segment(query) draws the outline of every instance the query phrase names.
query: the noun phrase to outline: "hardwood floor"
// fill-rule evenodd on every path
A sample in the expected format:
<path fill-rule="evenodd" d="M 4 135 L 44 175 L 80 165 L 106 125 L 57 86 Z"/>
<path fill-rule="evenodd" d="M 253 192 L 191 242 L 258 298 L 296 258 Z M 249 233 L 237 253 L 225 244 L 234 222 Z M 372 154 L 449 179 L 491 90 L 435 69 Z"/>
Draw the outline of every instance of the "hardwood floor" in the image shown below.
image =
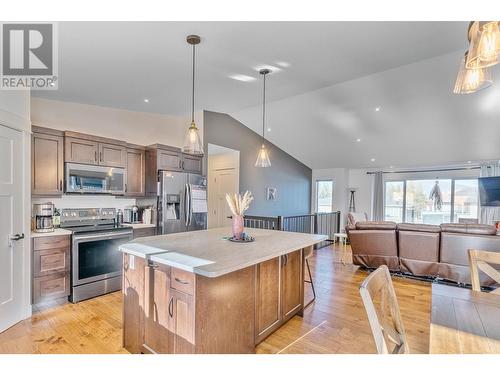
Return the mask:
<path fill-rule="evenodd" d="M 345 266 L 340 263 L 340 248 L 331 246 L 315 251 L 315 255 L 309 260 L 317 295 L 316 301 L 305 310 L 303 318 L 295 317 L 257 347 L 257 353 L 375 353 L 375 348 L 363 305 L 358 290 L 359 285 L 368 273 L 360 270 L 349 260 Z M 117 292 L 75 304 L 67 303 L 63 305 L 48 307 L 34 313 L 32 317 L 20 323 L 0 334 L 0 353 L 128 353 L 122 348 L 121 313 L 121 293 Z M 409 342 L 411 353 L 428 353 L 430 318 L 431 285 L 428 283 L 393 277 L 395 287 Z M 310 285 L 306 284 L 306 301 L 312 296 Z"/>

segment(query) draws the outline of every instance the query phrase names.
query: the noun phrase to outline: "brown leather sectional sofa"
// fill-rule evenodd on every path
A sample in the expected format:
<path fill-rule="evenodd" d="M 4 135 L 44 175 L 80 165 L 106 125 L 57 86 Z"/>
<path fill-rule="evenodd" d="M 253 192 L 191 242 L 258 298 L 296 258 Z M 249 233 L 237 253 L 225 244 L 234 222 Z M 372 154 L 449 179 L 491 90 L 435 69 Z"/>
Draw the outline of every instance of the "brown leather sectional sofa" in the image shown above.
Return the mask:
<path fill-rule="evenodd" d="M 500 252 L 500 239 L 494 226 L 475 224 L 450 224 L 434 225 L 385 222 L 357 222 L 356 224 L 347 227 L 347 231 L 351 245 L 354 264 L 369 268 L 376 268 L 381 265 L 387 265 L 390 270 L 399 271 L 417 276 L 436 277 L 456 282 L 470 284 L 470 274 L 468 258 L 468 249 L 475 249 Z M 491 285 L 493 281 L 482 274 L 482 285 Z"/>

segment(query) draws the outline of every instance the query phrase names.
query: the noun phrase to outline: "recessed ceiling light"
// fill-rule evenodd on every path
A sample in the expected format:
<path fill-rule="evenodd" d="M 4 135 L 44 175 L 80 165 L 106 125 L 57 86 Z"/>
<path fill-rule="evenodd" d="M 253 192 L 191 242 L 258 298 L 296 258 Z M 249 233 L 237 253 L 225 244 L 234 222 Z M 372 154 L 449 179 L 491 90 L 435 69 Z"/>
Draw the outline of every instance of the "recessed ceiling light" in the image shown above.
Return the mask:
<path fill-rule="evenodd" d="M 362 139 L 358 138 L 357 137 L 356 142 L 361 142 L 361 140 Z"/>
<path fill-rule="evenodd" d="M 270 132 L 271 132 L 271 128 L 267 128 L 267 131 Z"/>
<path fill-rule="evenodd" d="M 240 74 L 232 74 L 234 75 L 230 75 L 229 78 L 239 81 L 246 82 L 250 82 L 256 80 L 257 78 L 251 76 Z"/>
<path fill-rule="evenodd" d="M 144 101 L 145 103 L 149 103 L 149 99 L 147 98 L 145 98 Z"/>
<path fill-rule="evenodd" d="M 392 165 L 388 168 L 393 169 L 394 167 Z"/>
<path fill-rule="evenodd" d="M 370 161 L 373 162 L 377 159 L 374 158 L 371 158 Z"/>
<path fill-rule="evenodd" d="M 276 62 L 277 65 L 283 68 L 286 68 L 291 66 L 292 65 L 288 62 L 282 61 L 278 61 L 280 62 Z"/>
<path fill-rule="evenodd" d="M 467 161 L 468 164 L 472 164 L 471 163 L 470 159 L 469 161 Z"/>
<path fill-rule="evenodd" d="M 375 110 L 377 112 L 379 112 L 381 109 L 380 105 L 379 107 L 376 107 Z"/>

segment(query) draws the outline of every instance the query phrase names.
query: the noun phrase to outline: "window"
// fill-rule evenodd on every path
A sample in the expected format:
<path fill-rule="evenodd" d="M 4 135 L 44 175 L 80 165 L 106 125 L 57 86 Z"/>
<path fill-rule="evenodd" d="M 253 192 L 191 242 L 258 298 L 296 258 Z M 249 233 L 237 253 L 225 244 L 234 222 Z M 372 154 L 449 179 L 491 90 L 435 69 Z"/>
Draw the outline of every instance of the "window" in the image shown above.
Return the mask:
<path fill-rule="evenodd" d="M 415 180 L 385 181 L 384 214 L 385 220 L 390 221 L 427 224 L 438 224 L 450 222 L 476 222 L 478 215 L 478 184 L 477 179 L 413 179 Z"/>
<path fill-rule="evenodd" d="M 453 222 L 463 223 L 472 222 L 478 217 L 478 181 L 475 179 L 469 179 L 465 180 L 455 180 L 454 189 L 454 218 Z"/>
<path fill-rule="evenodd" d="M 387 181 L 385 184 L 385 221 L 403 222 L 404 195 L 404 181 Z"/>
<path fill-rule="evenodd" d="M 317 212 L 319 213 L 332 212 L 333 198 L 333 180 L 320 180 L 316 182 L 316 204 Z"/>

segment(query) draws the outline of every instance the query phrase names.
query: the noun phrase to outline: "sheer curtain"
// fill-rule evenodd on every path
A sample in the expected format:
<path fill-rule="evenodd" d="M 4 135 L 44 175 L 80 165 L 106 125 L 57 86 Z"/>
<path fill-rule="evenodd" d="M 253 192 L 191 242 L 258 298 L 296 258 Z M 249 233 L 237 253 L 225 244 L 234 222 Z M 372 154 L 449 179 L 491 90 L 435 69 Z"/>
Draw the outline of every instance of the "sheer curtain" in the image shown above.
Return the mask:
<path fill-rule="evenodd" d="M 382 171 L 378 171 L 373 174 L 374 177 L 373 182 L 373 195 L 372 199 L 373 205 L 373 220 L 378 221 L 384 221 L 384 180 Z"/>
<path fill-rule="evenodd" d="M 493 224 L 497 221 L 500 221 L 500 207 L 480 207 L 480 224 Z M 500 162 L 494 163 L 481 165 L 480 173 L 480 177 L 489 177 L 500 176 Z"/>

